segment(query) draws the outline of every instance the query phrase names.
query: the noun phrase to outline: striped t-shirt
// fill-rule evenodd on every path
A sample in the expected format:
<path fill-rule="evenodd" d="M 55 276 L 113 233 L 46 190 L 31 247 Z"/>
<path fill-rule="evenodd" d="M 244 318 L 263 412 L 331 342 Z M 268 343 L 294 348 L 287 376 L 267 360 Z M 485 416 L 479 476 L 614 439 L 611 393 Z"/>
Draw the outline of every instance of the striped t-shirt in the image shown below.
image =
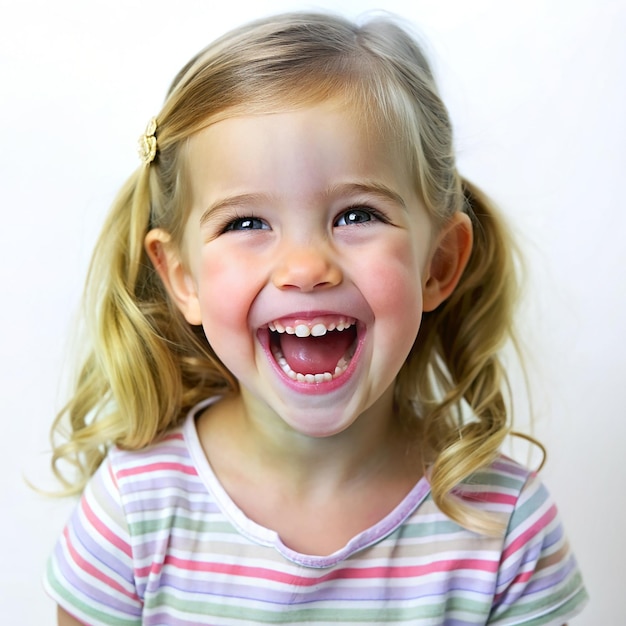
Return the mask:
<path fill-rule="evenodd" d="M 477 507 L 507 516 L 508 528 L 505 537 L 489 538 L 470 532 L 446 517 L 433 502 L 427 480 L 422 478 L 401 503 L 382 521 L 353 538 L 344 548 L 329 556 L 303 555 L 287 548 L 274 532 L 248 519 L 221 487 L 202 450 L 195 427 L 195 409 L 183 425 L 161 441 L 141 451 L 112 450 L 90 482 L 50 558 L 45 579 L 46 591 L 68 612 L 87 625 L 132 625 L 353 624 L 403 624 L 460 626 L 480 624 L 562 624 L 581 609 L 587 596 L 552 500 L 537 477 L 504 456 L 470 478 L 461 488 Z"/>

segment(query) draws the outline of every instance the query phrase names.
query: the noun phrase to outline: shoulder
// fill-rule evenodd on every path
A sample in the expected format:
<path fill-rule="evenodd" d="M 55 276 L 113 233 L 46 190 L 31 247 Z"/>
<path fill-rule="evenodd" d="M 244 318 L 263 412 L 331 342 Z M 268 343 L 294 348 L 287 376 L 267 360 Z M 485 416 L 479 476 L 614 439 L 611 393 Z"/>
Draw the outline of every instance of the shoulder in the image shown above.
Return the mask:
<path fill-rule="evenodd" d="M 479 508 L 494 512 L 511 515 L 519 505 L 524 493 L 540 490 L 547 496 L 545 489 L 537 477 L 536 473 L 504 455 L 499 455 L 491 464 L 475 472 L 467 478 L 453 490 L 454 495 Z"/>
<path fill-rule="evenodd" d="M 556 503 L 538 474 L 502 454 L 488 467 L 478 472 L 463 484 L 463 489 L 470 491 L 475 500 L 488 502 L 499 507 L 502 512 L 508 512 L 509 516 L 507 539 L 523 534 L 528 538 L 530 530 L 538 535 L 547 530 L 551 525 L 559 523 Z M 463 497 L 467 497 L 466 490 Z"/>
<path fill-rule="evenodd" d="M 143 448 L 136 450 L 130 450 L 113 447 L 109 452 L 107 459 L 110 469 L 122 492 L 132 486 L 139 487 L 144 486 L 149 487 L 152 482 L 157 481 L 164 487 L 164 480 L 187 480 L 198 476 L 198 457 L 204 457 L 195 428 L 195 415 L 217 399 L 213 397 L 198 404 L 190 411 L 182 424 L 163 435 L 160 439 Z"/>
<path fill-rule="evenodd" d="M 488 466 L 476 472 L 455 489 L 455 493 L 464 501 L 479 509 L 501 515 L 506 528 L 503 538 L 504 551 L 503 558 L 511 557 L 514 553 L 522 554 L 534 544 L 540 544 L 563 531 L 556 503 L 538 473 L 501 454 Z"/>
<path fill-rule="evenodd" d="M 140 450 L 125 450 L 115 447 L 110 450 L 107 459 L 112 480 L 123 501 L 147 497 L 158 492 L 162 496 L 174 493 L 187 492 L 193 483 L 198 482 L 198 472 L 189 450 L 189 446 L 184 434 L 184 428 L 180 427 L 168 433 L 158 441 Z"/>
<path fill-rule="evenodd" d="M 492 611 L 490 623 L 522 623 L 510 620 L 515 616 L 535 619 L 537 624 L 563 623 L 578 613 L 585 604 L 587 596 L 576 560 L 572 552 L 556 505 L 549 491 L 536 473 L 501 455 L 488 467 L 472 476 L 463 486 L 463 498 L 469 492 L 474 501 L 485 503 L 491 509 L 506 513 L 507 527 L 503 537 Z"/>
<path fill-rule="evenodd" d="M 197 462 L 199 457 L 205 457 L 201 449 L 196 430 L 196 416 L 208 406 L 216 402 L 219 397 L 211 397 L 195 405 L 187 414 L 183 422 L 146 447 L 135 450 L 130 450 L 114 447 L 109 451 L 108 458 L 116 477 L 122 483 L 128 480 L 136 480 L 140 478 L 148 479 L 165 475 L 178 476 L 197 476 Z"/>
<path fill-rule="evenodd" d="M 129 478 L 144 477 L 149 477 L 154 474 L 173 473 L 192 474 L 192 464 L 187 444 L 181 428 L 177 428 L 163 436 L 162 438 L 146 447 L 136 450 L 127 450 L 114 447 L 109 451 L 108 458 L 111 468 L 117 479 L 123 482 Z"/>

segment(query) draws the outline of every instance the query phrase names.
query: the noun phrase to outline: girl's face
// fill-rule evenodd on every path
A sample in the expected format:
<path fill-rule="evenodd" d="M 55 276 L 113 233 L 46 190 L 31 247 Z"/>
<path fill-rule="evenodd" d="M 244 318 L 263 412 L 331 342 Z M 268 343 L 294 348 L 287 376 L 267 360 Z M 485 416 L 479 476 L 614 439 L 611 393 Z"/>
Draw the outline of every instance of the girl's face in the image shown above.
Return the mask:
<path fill-rule="evenodd" d="M 391 386 L 417 335 L 423 310 L 435 308 L 446 295 L 433 260 L 441 239 L 417 195 L 398 146 L 359 126 L 349 110 L 327 103 L 293 111 L 221 120 L 192 137 L 187 148 L 192 207 L 185 233 L 182 260 L 169 262 L 170 289 L 189 323 L 202 325 L 212 348 L 241 384 L 242 398 L 307 436 L 322 437 L 342 432 L 367 410 L 391 413 Z"/>

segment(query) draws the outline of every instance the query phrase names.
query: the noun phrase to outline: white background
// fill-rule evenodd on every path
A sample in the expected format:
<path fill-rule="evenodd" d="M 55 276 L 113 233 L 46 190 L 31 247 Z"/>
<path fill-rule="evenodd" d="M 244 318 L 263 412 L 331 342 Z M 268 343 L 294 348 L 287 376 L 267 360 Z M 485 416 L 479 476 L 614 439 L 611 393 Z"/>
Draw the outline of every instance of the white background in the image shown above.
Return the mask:
<path fill-rule="evenodd" d="M 542 476 L 557 499 L 592 597 L 587 610 L 574 624 L 591 626 L 621 624 L 626 613 L 624 515 L 626 340 L 623 308 L 626 303 L 624 178 L 626 134 L 626 3 L 607 0 L 438 0 L 385 0 L 385 8 L 411 20 L 424 35 L 455 125 L 460 170 L 498 200 L 515 225 L 529 264 L 529 277 L 522 318 L 524 341 L 529 349 L 536 432 L 549 447 L 549 459 Z M 251 17 L 288 8 L 332 8 L 353 17 L 380 4 L 363 0 L 315 3 L 177 0 L 84 2 L 77 0 L 2 0 L 0 15 L 0 318 L 1 514 L 0 622 L 13 625 L 53 625 L 54 607 L 41 590 L 40 579 L 46 558 L 73 502 L 48 500 L 28 489 L 24 479 L 49 487 L 47 431 L 64 397 L 61 380 L 83 280 L 93 242 L 114 193 L 136 164 L 136 138 L 159 107 L 169 82 L 185 61 L 215 36 Z M 521 401 L 519 412 L 524 422 L 528 403 Z"/>

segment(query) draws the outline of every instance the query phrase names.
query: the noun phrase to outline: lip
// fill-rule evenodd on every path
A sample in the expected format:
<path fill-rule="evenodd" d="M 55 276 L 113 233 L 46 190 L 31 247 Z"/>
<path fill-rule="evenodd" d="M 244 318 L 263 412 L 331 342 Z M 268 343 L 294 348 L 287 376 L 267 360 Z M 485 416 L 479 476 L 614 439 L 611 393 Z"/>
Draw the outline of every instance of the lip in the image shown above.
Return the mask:
<path fill-rule="evenodd" d="M 308 322 L 321 318 L 347 318 L 356 321 L 354 325 L 356 329 L 356 344 L 354 353 L 345 371 L 330 381 L 324 381 L 317 383 L 299 382 L 290 378 L 280 367 L 276 361 L 270 347 L 270 338 L 269 321 L 257 330 L 257 338 L 268 362 L 283 385 L 300 394 L 311 395 L 322 395 L 331 393 L 339 389 L 348 383 L 354 374 L 360 361 L 360 357 L 367 332 L 366 325 L 352 316 L 342 313 L 323 311 L 309 311 L 292 313 L 273 318 L 272 322 L 278 319 L 290 319 Z"/>

